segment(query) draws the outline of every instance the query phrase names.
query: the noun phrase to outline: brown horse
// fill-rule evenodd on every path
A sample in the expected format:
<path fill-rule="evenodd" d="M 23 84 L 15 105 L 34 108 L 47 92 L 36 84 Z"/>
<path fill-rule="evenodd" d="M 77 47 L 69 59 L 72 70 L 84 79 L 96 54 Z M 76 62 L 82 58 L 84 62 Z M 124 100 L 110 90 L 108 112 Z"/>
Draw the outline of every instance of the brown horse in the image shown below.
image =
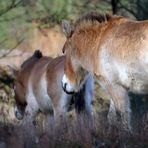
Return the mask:
<path fill-rule="evenodd" d="M 23 117 L 25 109 L 27 104 L 26 99 L 27 88 L 29 77 L 31 73 L 32 69 L 38 61 L 41 57 L 42 59 L 42 53 L 38 50 L 36 50 L 33 55 L 22 64 L 20 70 L 15 69 L 10 67 L 14 74 L 15 78 L 14 86 L 15 100 L 16 105 L 15 108 L 15 115 L 17 118 L 17 119 L 21 120 Z"/>
<path fill-rule="evenodd" d="M 54 114 L 55 119 L 59 119 L 60 116 L 65 116 L 70 104 L 70 102 L 73 96 L 73 94 L 67 94 L 63 91 L 62 87 L 61 82 L 64 72 L 64 70 L 65 56 L 61 56 L 54 59 L 50 57 L 43 57 L 40 51 L 35 51 L 35 52 L 32 57 L 31 57 L 24 62 L 21 66 L 20 70 L 16 71 L 15 72 L 16 78 L 14 92 L 15 90 L 15 102 L 16 100 L 15 114 L 18 119 L 23 119 L 26 123 L 26 121 L 33 122 L 38 112 L 40 111 L 44 113 Z M 87 115 L 91 116 L 91 103 L 93 95 L 93 80 L 91 76 L 87 79 L 85 93 L 83 97 L 85 97 L 85 107 Z"/>
<path fill-rule="evenodd" d="M 128 92 L 131 92 L 140 94 L 144 94 L 148 93 L 148 21 L 133 21 L 120 16 L 102 15 L 98 14 L 95 12 L 90 12 L 81 17 L 73 24 L 71 24 L 67 21 L 62 21 L 62 28 L 67 38 L 63 50 L 66 54 L 65 73 L 62 80 L 63 84 L 63 87 L 66 92 L 77 92 L 79 89 L 79 87 L 89 72 L 96 76 L 98 81 L 101 86 L 105 88 L 106 92 L 110 95 L 111 100 L 109 112 L 108 117 L 110 122 L 117 121 L 117 114 L 120 117 L 122 125 L 125 129 L 130 129 L 130 104 L 129 99 Z"/>

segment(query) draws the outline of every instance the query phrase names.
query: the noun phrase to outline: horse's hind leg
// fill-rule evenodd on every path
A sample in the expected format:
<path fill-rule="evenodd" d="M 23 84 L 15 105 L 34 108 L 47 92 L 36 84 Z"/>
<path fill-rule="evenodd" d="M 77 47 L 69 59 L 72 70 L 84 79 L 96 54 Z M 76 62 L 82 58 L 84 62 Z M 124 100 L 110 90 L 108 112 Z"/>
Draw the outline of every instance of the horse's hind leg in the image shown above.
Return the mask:
<path fill-rule="evenodd" d="M 108 115 L 107 117 L 109 122 L 111 123 L 115 123 L 116 121 L 116 115 L 117 117 L 116 112 L 116 111 L 114 103 L 112 99 L 110 99 L 110 105 Z"/>
<path fill-rule="evenodd" d="M 116 85 L 111 85 L 108 87 L 108 91 L 111 97 L 111 101 L 108 117 L 110 121 L 112 120 L 116 121 L 120 123 L 120 119 L 121 121 L 121 126 L 126 130 L 131 130 L 130 119 L 130 102 L 129 97 L 127 92 L 122 86 L 115 84 Z M 116 120 L 115 118 L 116 115 Z"/>
<path fill-rule="evenodd" d="M 111 124 L 113 124 L 112 123 L 116 125 L 117 121 L 119 121 L 120 122 L 122 127 L 126 130 L 130 130 L 131 132 L 131 125 L 130 121 L 131 117 L 130 118 L 131 113 L 130 108 L 130 102 L 129 98 L 128 93 L 125 88 L 124 88 L 120 85 L 111 83 L 103 77 L 101 76 L 99 77 L 98 78 L 98 83 L 103 87 L 107 94 L 110 98 L 110 106 L 108 115 L 108 119 Z"/>

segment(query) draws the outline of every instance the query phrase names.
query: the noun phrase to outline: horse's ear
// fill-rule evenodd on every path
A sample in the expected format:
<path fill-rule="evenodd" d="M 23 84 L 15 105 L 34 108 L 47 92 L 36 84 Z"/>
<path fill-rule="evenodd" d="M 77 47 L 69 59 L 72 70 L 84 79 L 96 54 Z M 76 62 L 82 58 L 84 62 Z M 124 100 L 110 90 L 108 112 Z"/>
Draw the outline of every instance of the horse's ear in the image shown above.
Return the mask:
<path fill-rule="evenodd" d="M 73 29 L 72 25 L 69 21 L 65 20 L 62 20 L 61 25 L 63 33 L 65 34 L 67 38 L 71 36 Z"/>

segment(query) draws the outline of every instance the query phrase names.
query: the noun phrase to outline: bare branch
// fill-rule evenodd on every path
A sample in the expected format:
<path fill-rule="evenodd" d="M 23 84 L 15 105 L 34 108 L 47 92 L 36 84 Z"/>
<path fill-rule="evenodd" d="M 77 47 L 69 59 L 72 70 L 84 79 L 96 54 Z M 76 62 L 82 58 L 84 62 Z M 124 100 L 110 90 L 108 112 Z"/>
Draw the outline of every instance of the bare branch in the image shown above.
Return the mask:
<path fill-rule="evenodd" d="M 14 8 L 15 8 L 23 2 L 21 0 L 16 3 L 14 2 L 17 0 L 13 0 L 10 6 L 9 6 L 3 10 L 1 10 L 0 15 L 1 16 L 8 12 Z"/>
<path fill-rule="evenodd" d="M 1 42 L 0 40 L 0 45 L 2 45 L 7 39 L 8 38 L 4 38 Z"/>
<path fill-rule="evenodd" d="M 18 41 L 18 43 L 11 49 L 0 57 L 0 59 L 7 57 L 15 48 L 16 50 L 16 46 L 17 48 L 24 40 L 25 39 L 20 39 L 22 40 Z"/>
<path fill-rule="evenodd" d="M 119 1 L 120 7 L 121 8 L 125 9 L 127 11 L 133 15 L 136 19 L 138 18 L 136 13 L 124 5 Z"/>

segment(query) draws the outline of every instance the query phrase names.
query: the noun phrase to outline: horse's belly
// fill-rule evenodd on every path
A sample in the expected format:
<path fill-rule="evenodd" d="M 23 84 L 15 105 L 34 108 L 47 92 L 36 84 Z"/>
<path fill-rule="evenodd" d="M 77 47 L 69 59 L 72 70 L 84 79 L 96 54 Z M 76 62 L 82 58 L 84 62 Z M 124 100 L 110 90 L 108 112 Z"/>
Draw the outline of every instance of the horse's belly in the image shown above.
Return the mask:
<path fill-rule="evenodd" d="M 128 88 L 130 89 L 128 90 L 134 93 L 143 94 L 148 94 L 148 79 L 144 80 L 143 78 L 138 78 L 140 79 L 131 79 L 131 82 Z"/>
<path fill-rule="evenodd" d="M 126 88 L 130 91 L 134 93 L 143 94 L 147 94 L 148 92 L 148 52 L 148 46 L 145 46 L 147 47 L 141 49 L 141 53 L 139 53 L 139 56 L 135 57 L 131 57 L 131 59 L 128 58 L 126 59 L 123 58 L 121 59 L 114 57 L 111 56 L 108 51 L 107 48 L 102 48 L 99 59 L 100 59 L 98 65 L 99 65 L 101 70 L 99 72 L 101 71 L 102 76 L 104 76 L 111 84 L 116 83 L 121 85 Z"/>
<path fill-rule="evenodd" d="M 108 78 L 113 82 L 120 84 L 128 90 L 134 93 L 143 94 L 147 94 L 148 92 L 148 73 L 145 68 L 143 63 L 142 67 L 138 62 L 133 61 L 131 64 L 131 62 L 127 64 L 123 63 L 120 63 L 114 60 L 114 62 L 110 64 L 111 70 L 110 75 L 108 75 Z"/>
<path fill-rule="evenodd" d="M 120 77 L 120 81 L 123 86 L 125 86 L 125 88 L 126 88 L 131 92 L 139 94 L 148 94 L 148 75 L 139 73 L 139 72 L 135 73 L 131 73 L 133 74 L 126 73 L 127 76 L 126 79 L 122 79 L 122 77 Z"/>

